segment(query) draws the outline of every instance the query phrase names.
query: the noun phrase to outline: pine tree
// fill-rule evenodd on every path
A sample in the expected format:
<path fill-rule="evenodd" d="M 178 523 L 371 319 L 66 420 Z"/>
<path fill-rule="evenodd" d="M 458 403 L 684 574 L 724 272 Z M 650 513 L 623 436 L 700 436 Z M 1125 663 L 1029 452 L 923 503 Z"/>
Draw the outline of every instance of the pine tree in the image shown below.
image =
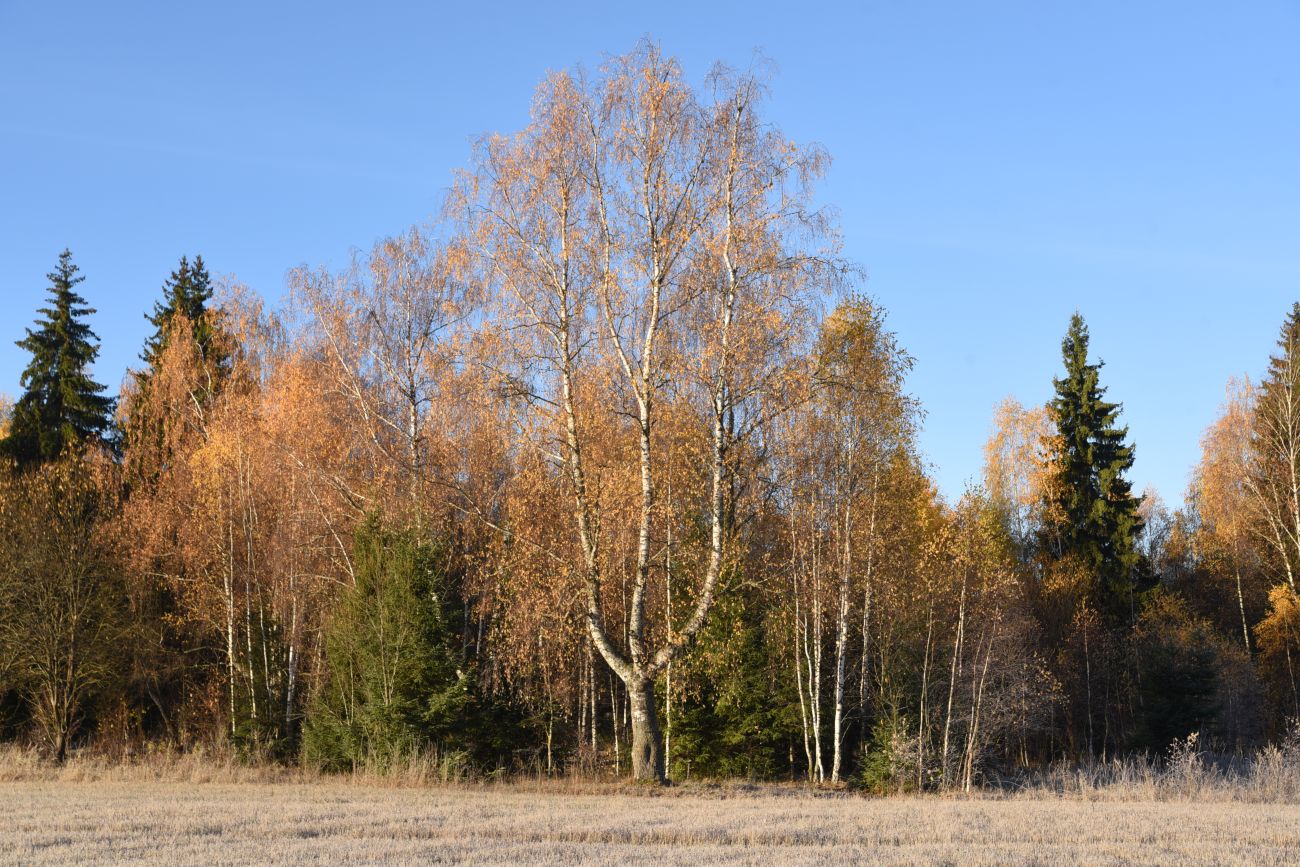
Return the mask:
<path fill-rule="evenodd" d="M 1106 389 L 1098 385 L 1102 362 L 1088 363 L 1089 333 L 1082 317 L 1076 312 L 1061 347 L 1067 374 L 1054 382 L 1056 394 L 1050 405 L 1059 436 L 1052 489 L 1052 518 L 1047 525 L 1048 548 L 1057 558 L 1074 557 L 1092 577 L 1091 595 L 1098 607 L 1115 616 L 1131 612 L 1139 555 L 1135 542 L 1142 525 L 1127 474 L 1134 462 L 1134 448 L 1126 443 L 1128 428 L 1117 424 L 1122 405 L 1104 400 Z"/>
<path fill-rule="evenodd" d="M 65 448 L 79 446 L 101 438 L 109 428 L 114 401 L 103 394 L 105 387 L 89 378 L 89 369 L 99 353 L 98 339 L 83 319 L 95 312 L 73 288 L 83 280 L 67 249 L 60 254 L 58 267 L 46 277 L 50 280 L 50 305 L 37 311 L 43 316 L 17 345 L 31 353 L 32 359 L 20 378 L 24 392 L 14 407 L 10 433 L 3 443 L 4 450 L 21 464 L 50 461 L 60 456 Z"/>
<path fill-rule="evenodd" d="M 208 358 L 213 346 L 214 326 L 207 314 L 207 306 L 213 295 L 212 281 L 200 254 L 191 265 L 187 256 L 182 256 L 178 265 L 163 285 L 163 299 L 155 303 L 153 313 L 145 316 L 156 330 L 146 341 L 142 358 L 152 369 L 156 369 L 165 348 L 168 329 L 176 314 L 183 315 L 190 324 L 194 338 L 204 358 Z"/>

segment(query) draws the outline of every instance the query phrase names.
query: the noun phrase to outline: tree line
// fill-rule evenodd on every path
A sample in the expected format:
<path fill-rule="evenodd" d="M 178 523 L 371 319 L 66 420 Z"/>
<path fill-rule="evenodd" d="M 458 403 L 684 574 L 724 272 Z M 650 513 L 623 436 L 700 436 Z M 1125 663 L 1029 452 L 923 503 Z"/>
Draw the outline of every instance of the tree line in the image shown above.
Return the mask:
<path fill-rule="evenodd" d="M 556 72 L 541 82 L 522 131 L 479 139 L 438 223 L 382 240 L 341 270 L 296 269 L 278 310 L 233 280 L 213 280 L 202 258 L 181 258 L 148 319 L 153 329 L 115 401 L 88 374 L 99 348 L 69 251 L 49 276 L 49 302 L 19 345 L 30 354 L 17 401 L 3 408 L 0 484 L 0 735 L 37 742 L 59 761 L 72 749 L 209 748 L 339 770 L 392 768 L 421 755 L 474 770 L 632 774 L 636 778 L 738 777 L 856 784 L 879 791 L 965 788 L 1050 762 L 1159 751 L 1193 732 L 1231 752 L 1281 736 L 1299 712 L 1296 576 L 1300 553 L 1300 304 L 1291 311 L 1261 380 L 1233 382 L 1181 510 L 1130 489 L 1134 450 L 1077 313 L 1068 325 L 1052 401 L 1040 408 L 1001 403 L 986 448 L 985 478 L 954 503 L 941 497 L 916 447 L 924 411 L 905 386 L 912 359 L 840 250 L 837 225 L 814 198 L 828 155 L 791 141 L 762 117 L 764 82 L 721 66 L 695 89 L 675 61 L 646 43 L 593 73 Z"/>

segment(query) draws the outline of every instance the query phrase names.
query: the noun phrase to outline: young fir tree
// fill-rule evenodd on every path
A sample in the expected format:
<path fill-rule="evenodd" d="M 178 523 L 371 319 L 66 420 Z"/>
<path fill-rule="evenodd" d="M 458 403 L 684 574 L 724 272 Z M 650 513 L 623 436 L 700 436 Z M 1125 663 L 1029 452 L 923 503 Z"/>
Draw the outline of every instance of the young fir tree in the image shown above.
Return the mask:
<path fill-rule="evenodd" d="M 356 569 L 355 584 L 344 592 L 323 635 L 325 671 L 310 705 L 304 733 L 304 752 L 307 760 L 330 770 L 353 770 L 364 767 L 383 772 L 433 747 L 450 751 L 474 747 L 473 723 L 477 714 L 472 680 L 462 661 L 454 625 L 455 601 L 447 586 L 446 552 L 419 542 L 411 531 L 386 531 L 377 516 L 372 516 L 357 530 L 352 554 Z"/>
<path fill-rule="evenodd" d="M 37 311 L 43 316 L 17 345 L 31 353 L 32 359 L 20 378 L 24 392 L 15 405 L 9 433 L 3 443 L 4 450 L 21 464 L 50 461 L 60 456 L 67 447 L 76 447 L 101 438 L 109 428 L 114 401 L 103 394 L 105 387 L 90 378 L 88 369 L 98 355 L 97 337 L 83 320 L 95 312 L 73 288 L 83 280 L 66 249 L 60 255 L 57 269 L 46 276 L 51 280 L 49 305 Z"/>
<path fill-rule="evenodd" d="M 154 327 L 155 331 L 146 341 L 142 358 L 152 369 L 156 369 L 166 345 L 167 332 L 174 317 L 178 314 L 183 315 L 190 324 L 195 341 L 206 361 L 213 348 L 214 325 L 206 314 L 213 292 L 210 277 L 201 256 L 196 256 L 192 266 L 187 257 L 182 256 L 177 268 L 163 284 L 163 300 L 155 302 L 153 314 L 146 314 L 146 318 Z"/>
<path fill-rule="evenodd" d="M 773 778 L 789 766 L 789 746 L 799 738 L 799 701 L 787 668 L 774 658 L 778 645 L 764 601 L 751 591 L 734 588 L 720 595 L 718 609 L 682 671 L 690 688 L 677 697 L 671 729 L 670 775 L 674 780 L 696 777 L 743 777 L 751 779 Z"/>
<path fill-rule="evenodd" d="M 1074 557 L 1093 579 L 1090 594 L 1097 607 L 1113 615 L 1126 616 L 1133 610 L 1133 594 L 1139 555 L 1135 542 L 1141 528 L 1137 500 L 1125 475 L 1134 463 L 1134 449 L 1127 442 L 1128 428 L 1117 424 L 1122 405 L 1104 400 L 1106 389 L 1098 385 L 1102 363 L 1088 363 L 1089 334 L 1081 315 L 1075 313 L 1062 346 L 1066 375 L 1053 381 L 1056 394 L 1049 406 L 1059 434 L 1048 528 L 1048 550 L 1058 558 Z"/>

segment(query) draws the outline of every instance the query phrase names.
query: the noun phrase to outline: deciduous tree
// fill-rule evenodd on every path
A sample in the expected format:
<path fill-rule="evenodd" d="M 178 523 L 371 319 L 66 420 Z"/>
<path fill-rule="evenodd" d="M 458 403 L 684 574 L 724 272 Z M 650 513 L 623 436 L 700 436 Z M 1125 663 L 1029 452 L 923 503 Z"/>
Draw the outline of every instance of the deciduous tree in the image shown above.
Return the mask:
<path fill-rule="evenodd" d="M 95 699 L 112 688 L 121 668 L 120 648 L 125 634 L 125 594 L 111 540 L 104 533 L 115 508 L 118 484 L 115 467 L 102 457 L 93 454 L 83 457 L 73 455 L 18 473 L 0 472 L 0 688 L 16 687 L 25 699 L 44 746 L 57 761 L 63 762 L 75 736 L 79 734 Z"/>
<path fill-rule="evenodd" d="M 595 82 L 573 73 L 554 74 L 539 88 L 530 125 L 516 137 L 494 136 L 482 142 L 464 193 L 511 354 L 507 384 L 521 396 L 539 447 L 562 473 L 573 510 L 570 538 L 555 567 L 559 574 L 579 574 L 585 589 L 587 629 L 602 657 L 626 686 L 631 706 L 633 774 L 640 779 L 663 779 L 664 767 L 653 683 L 704 627 L 725 565 L 743 462 L 782 399 L 784 381 L 806 343 L 810 296 L 826 284 L 824 224 L 811 208 L 808 185 L 826 163 L 820 151 L 795 147 L 759 119 L 761 86 L 751 75 L 714 74 L 711 99 L 702 99 L 686 84 L 678 64 L 647 43 L 632 54 L 611 60 Z M 650 607 L 665 541 L 664 460 L 660 422 L 673 412 L 691 428 L 701 447 L 703 491 L 691 491 L 691 502 L 706 528 L 687 615 L 678 622 L 652 624 Z M 607 616 L 612 579 L 629 575 L 621 630 Z"/>

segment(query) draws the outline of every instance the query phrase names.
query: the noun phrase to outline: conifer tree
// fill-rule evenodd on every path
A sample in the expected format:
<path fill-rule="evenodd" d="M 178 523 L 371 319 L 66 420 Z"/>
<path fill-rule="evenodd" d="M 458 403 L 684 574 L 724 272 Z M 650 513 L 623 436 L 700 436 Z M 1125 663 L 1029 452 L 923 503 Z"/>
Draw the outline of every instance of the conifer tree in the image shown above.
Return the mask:
<path fill-rule="evenodd" d="M 1047 530 L 1049 552 L 1058 558 L 1073 557 L 1087 571 L 1092 581 L 1090 593 L 1098 607 L 1115 616 L 1132 612 L 1132 599 L 1139 556 L 1135 542 L 1141 527 L 1137 503 L 1126 475 L 1134 463 L 1134 448 L 1127 443 L 1128 428 L 1117 424 L 1122 405 L 1104 400 L 1106 389 L 1098 384 L 1102 362 L 1088 362 L 1089 333 L 1082 317 L 1075 312 L 1062 345 L 1066 376 L 1053 380 L 1056 394 L 1049 406 L 1059 434 Z"/>
<path fill-rule="evenodd" d="M 333 770 L 386 770 L 434 746 L 450 749 L 474 747 L 475 697 L 456 644 L 454 596 L 446 585 L 449 577 L 440 562 L 446 554 L 433 546 L 417 542 L 413 532 L 385 530 L 377 516 L 371 516 L 356 532 L 353 551 L 357 582 L 344 594 L 323 638 L 327 671 L 313 700 L 305 734 L 304 752 L 307 760 Z"/>
<path fill-rule="evenodd" d="M 142 358 L 152 370 L 156 368 L 165 347 L 168 328 L 176 314 L 183 315 L 190 323 L 195 341 L 206 360 L 213 346 L 214 326 L 206 314 L 213 292 L 210 276 L 200 254 L 191 265 L 187 256 L 182 256 L 178 265 L 163 285 L 163 299 L 155 303 L 153 313 L 145 316 L 156 330 L 146 341 Z"/>
<path fill-rule="evenodd" d="M 133 482 L 157 480 L 156 472 L 169 461 L 169 453 L 175 446 L 168 433 L 176 429 L 177 413 L 165 405 L 184 393 L 183 403 L 206 406 L 223 382 L 231 366 L 230 345 L 219 332 L 219 323 L 207 306 L 213 295 L 211 280 L 201 256 L 196 256 L 193 263 L 184 255 L 163 285 L 162 297 L 145 317 L 154 327 L 153 333 L 146 339 L 141 356 L 146 366 L 130 372 L 129 389 L 124 393 L 120 425 L 126 460 Z M 172 349 L 179 351 L 168 361 Z"/>
<path fill-rule="evenodd" d="M 99 353 L 97 338 L 83 319 L 95 312 L 73 288 L 83 280 L 67 249 L 60 254 L 57 269 L 46 276 L 51 281 L 49 305 L 37 311 L 43 316 L 17 345 L 31 353 L 32 359 L 21 377 L 24 392 L 15 405 L 9 434 L 3 442 L 4 451 L 23 465 L 57 459 L 66 447 L 81 445 L 102 437 L 109 428 L 114 401 L 103 394 L 105 387 L 90 378 L 89 369 Z"/>
<path fill-rule="evenodd" d="M 1295 494 L 1300 476 L 1300 302 L 1293 304 L 1280 330 L 1277 353 L 1270 357 L 1268 369 L 1259 386 L 1250 418 L 1249 449 L 1245 486 L 1249 494 L 1258 538 L 1267 541 L 1271 555 L 1269 563 L 1295 594 L 1300 581 L 1300 498 Z"/>

